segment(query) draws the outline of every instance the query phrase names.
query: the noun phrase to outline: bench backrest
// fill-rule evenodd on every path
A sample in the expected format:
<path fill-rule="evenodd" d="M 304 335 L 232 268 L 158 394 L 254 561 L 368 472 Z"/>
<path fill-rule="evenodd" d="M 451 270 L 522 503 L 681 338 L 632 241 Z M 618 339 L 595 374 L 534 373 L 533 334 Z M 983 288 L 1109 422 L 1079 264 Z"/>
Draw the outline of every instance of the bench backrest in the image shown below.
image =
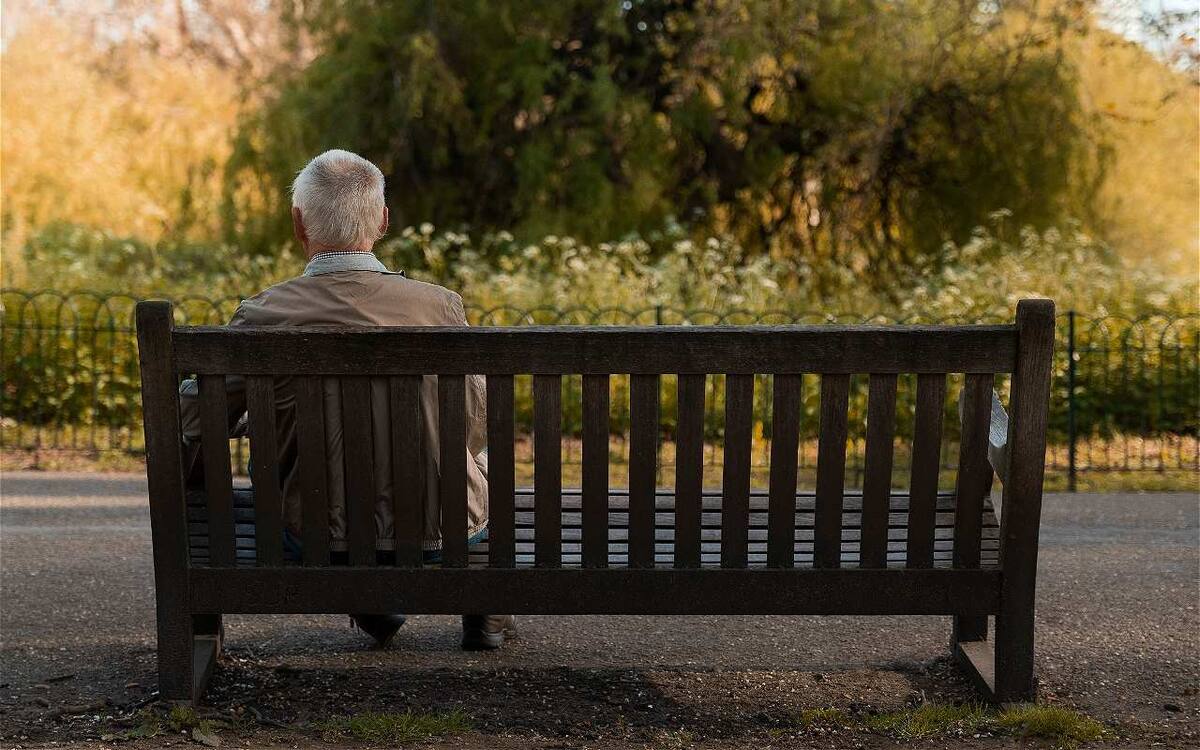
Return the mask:
<path fill-rule="evenodd" d="M 725 374 L 724 456 L 720 508 L 720 566 L 745 568 L 750 514 L 753 377 L 772 374 L 773 428 L 767 510 L 767 566 L 793 567 L 802 373 L 820 377 L 820 418 L 811 566 L 828 569 L 841 566 L 848 400 L 851 374 L 869 375 L 859 567 L 886 567 L 898 375 L 915 373 L 917 384 L 906 558 L 909 567 L 932 567 L 947 374 L 965 373 L 962 435 L 955 494 L 954 567 L 979 567 L 980 511 L 993 474 L 987 456 L 992 387 L 998 373 L 1013 373 L 1000 565 L 1022 567 L 1035 558 L 1043 472 L 1054 314 L 1048 299 L 1020 302 L 1015 325 L 959 326 L 548 327 L 494 328 L 175 328 L 169 303 L 140 302 L 137 316 L 156 565 L 187 566 L 187 524 L 177 388 L 181 372 L 199 375 L 211 566 L 236 564 L 224 376 L 246 375 L 258 566 L 281 565 L 282 502 L 275 446 L 274 378 L 285 375 L 297 377 L 297 427 L 306 551 L 327 544 L 322 401 L 322 379 L 341 380 L 346 464 L 349 563 L 375 564 L 370 377 L 388 378 L 393 486 L 414 489 L 395 493 L 396 565 L 421 566 L 423 472 L 418 388 L 423 375 L 438 375 L 443 566 L 467 566 L 464 376 L 486 375 L 490 514 L 489 566 L 512 567 L 515 559 L 514 375 L 532 374 L 534 411 L 534 549 L 538 567 L 558 567 L 562 562 L 561 385 L 564 375 L 583 375 L 581 550 L 583 567 L 603 567 L 608 561 L 610 375 L 630 374 L 628 566 L 653 568 L 660 377 L 678 376 L 673 535 L 676 567 L 699 567 L 703 502 L 705 376 Z"/>

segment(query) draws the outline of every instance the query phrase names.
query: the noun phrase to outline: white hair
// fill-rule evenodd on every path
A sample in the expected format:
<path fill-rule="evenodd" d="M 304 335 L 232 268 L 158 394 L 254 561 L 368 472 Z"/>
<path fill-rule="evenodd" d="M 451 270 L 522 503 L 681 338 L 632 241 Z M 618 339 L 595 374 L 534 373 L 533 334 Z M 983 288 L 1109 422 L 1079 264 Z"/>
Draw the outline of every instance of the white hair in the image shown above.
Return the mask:
<path fill-rule="evenodd" d="M 379 239 L 385 203 L 383 174 L 373 163 L 349 151 L 333 148 L 312 159 L 297 175 L 292 186 L 292 205 L 300 210 L 305 229 L 310 239 L 317 244 L 335 248 L 346 248 L 372 244 Z"/>

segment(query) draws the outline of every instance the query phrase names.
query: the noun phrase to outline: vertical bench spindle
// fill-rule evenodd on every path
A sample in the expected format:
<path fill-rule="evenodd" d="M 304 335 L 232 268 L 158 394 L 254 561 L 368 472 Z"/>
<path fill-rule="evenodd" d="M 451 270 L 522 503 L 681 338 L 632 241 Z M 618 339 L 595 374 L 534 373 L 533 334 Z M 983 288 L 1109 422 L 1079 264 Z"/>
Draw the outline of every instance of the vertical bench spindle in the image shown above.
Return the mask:
<path fill-rule="evenodd" d="M 258 566 L 277 566 L 282 564 L 282 549 L 283 539 L 282 514 L 283 510 L 278 461 L 274 378 L 270 376 L 249 376 L 246 381 L 246 390 L 248 417 L 248 434 L 250 442 L 250 470 L 254 491 L 256 558 Z"/>
<path fill-rule="evenodd" d="M 753 374 L 728 374 L 725 381 L 725 422 L 721 524 L 721 566 L 728 568 L 746 568 L 749 522 L 749 502 L 752 437 Z"/>
<path fill-rule="evenodd" d="M 660 376 L 635 374 L 630 376 L 629 494 L 629 518 L 628 545 L 629 567 L 654 568 L 655 520 L 655 499 L 660 399 Z"/>
<path fill-rule="evenodd" d="M 508 568 L 515 566 L 515 514 L 514 447 L 514 383 L 512 375 L 488 375 L 486 379 L 488 433 L 487 437 L 488 457 L 489 525 L 488 545 L 490 566 Z"/>
<path fill-rule="evenodd" d="M 869 380 L 867 427 L 863 488 L 860 553 L 860 568 L 887 568 L 888 533 L 894 444 L 897 379 L 896 374 L 871 374 Z"/>
<path fill-rule="evenodd" d="M 395 561 L 398 567 L 420 567 L 422 562 L 425 520 L 425 462 L 422 437 L 424 432 L 420 412 L 420 392 L 422 377 L 418 375 L 392 376 L 388 382 L 391 447 L 391 473 Z"/>
<path fill-rule="evenodd" d="M 821 376 L 821 393 L 814 531 L 814 552 L 813 567 L 818 568 L 840 568 L 841 548 L 841 525 L 842 520 L 848 411 L 849 375 L 828 373 Z"/>
<path fill-rule="evenodd" d="M 347 538 L 348 558 L 351 565 L 374 565 L 376 561 L 376 541 L 374 455 L 372 427 L 372 404 L 370 380 L 366 377 L 348 377 L 341 380 L 342 405 L 342 429 L 344 445 L 345 506 L 347 520 Z"/>
<path fill-rule="evenodd" d="M 677 428 L 674 539 L 674 565 L 678 568 L 700 567 L 701 559 L 700 541 L 703 476 L 703 430 L 705 379 L 704 374 L 679 374 L 677 404 L 678 409 Z"/>
<path fill-rule="evenodd" d="M 324 409 L 324 396 L 322 380 L 319 376 L 296 377 L 296 420 L 299 481 L 302 499 L 302 559 L 305 566 L 325 566 L 329 565 L 330 523 Z"/>
<path fill-rule="evenodd" d="M 585 374 L 583 378 L 582 484 L 582 517 L 581 554 L 583 568 L 607 567 L 608 554 L 608 497 L 609 375 Z"/>
<path fill-rule="evenodd" d="M 236 561 L 232 489 L 231 461 L 229 447 L 229 418 L 224 375 L 203 375 L 199 377 L 200 421 L 204 470 L 204 484 L 208 515 L 210 562 L 211 566 L 233 566 Z"/>
<path fill-rule="evenodd" d="M 768 567 L 792 568 L 794 564 L 796 499 L 802 377 L 798 374 L 776 374 L 773 378 L 772 433 L 770 463 L 768 521 Z"/>
<path fill-rule="evenodd" d="M 562 512 L 561 485 L 561 375 L 535 374 L 533 378 L 534 414 L 535 554 L 535 566 L 560 568 L 562 563 L 561 520 Z"/>
<path fill-rule="evenodd" d="M 953 551 L 953 568 L 979 568 L 981 556 L 981 529 L 984 497 L 991 485 L 992 470 L 987 455 L 991 408 L 992 387 L 994 376 L 990 374 L 967 374 L 964 386 L 961 413 L 962 430 L 955 496 L 956 500 Z M 954 642 L 986 640 L 987 633 L 987 617 L 955 616 L 954 621 Z"/>
<path fill-rule="evenodd" d="M 920 373 L 917 377 L 916 409 L 912 452 L 909 512 L 907 534 L 907 568 L 929 568 L 933 566 L 934 536 L 943 416 L 946 388 L 946 375 L 941 373 Z"/>
<path fill-rule="evenodd" d="M 468 561 L 467 550 L 467 462 L 465 407 L 465 375 L 438 375 L 439 411 L 439 502 L 441 514 L 442 558 L 444 567 L 466 567 Z"/>

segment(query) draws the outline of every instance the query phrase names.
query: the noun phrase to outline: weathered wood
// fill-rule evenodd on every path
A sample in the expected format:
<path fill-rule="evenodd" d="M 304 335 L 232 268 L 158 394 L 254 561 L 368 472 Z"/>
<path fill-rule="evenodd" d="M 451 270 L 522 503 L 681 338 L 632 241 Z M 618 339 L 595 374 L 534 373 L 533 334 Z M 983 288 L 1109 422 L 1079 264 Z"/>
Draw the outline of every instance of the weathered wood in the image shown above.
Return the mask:
<path fill-rule="evenodd" d="M 678 375 L 677 410 L 675 505 L 675 567 L 681 568 L 698 567 L 700 562 L 700 521 L 703 485 L 703 431 L 705 376 L 689 374 Z"/>
<path fill-rule="evenodd" d="M 283 564 L 283 527 L 282 523 L 283 505 L 279 469 L 279 454 L 277 442 L 274 378 L 267 376 L 250 376 L 246 382 L 246 392 L 248 416 L 248 434 L 250 441 L 250 472 L 254 488 L 256 519 L 256 533 L 257 563 L 263 566 L 275 566 Z"/>
<path fill-rule="evenodd" d="M 219 604 L 231 613 L 341 613 L 357 608 L 373 611 L 440 614 L 500 611 L 522 614 L 869 614 L 986 615 L 998 609 L 999 570 L 890 570 L 668 569 L 421 569 L 377 567 L 305 569 L 240 568 L 217 571 L 205 568 L 193 572 L 191 607 L 195 611 Z"/>
<path fill-rule="evenodd" d="M 159 578 L 160 652 L 165 695 L 195 693 L 207 662 L 192 659 L 197 615 L 219 623 L 218 612 L 501 611 L 551 614 L 935 614 L 955 617 L 956 652 L 968 671 L 986 672 L 980 622 L 997 613 L 994 689 L 998 698 L 1032 696 L 1032 594 L 1045 441 L 1045 414 L 1053 313 L 1045 303 L 1023 303 L 1017 326 L 937 327 L 721 327 L 453 329 L 192 329 L 171 333 L 169 306 L 154 310 L 157 341 L 143 343 L 147 410 L 159 403 L 173 426 L 147 418 L 156 563 Z M 245 490 L 225 492 L 225 507 L 185 495 L 178 443 L 163 477 L 163 447 L 177 440 L 176 367 L 208 376 L 203 395 L 213 395 L 226 372 L 247 374 L 257 501 Z M 278 565 L 278 514 L 270 479 L 282 480 L 266 455 L 273 438 L 271 378 L 284 375 L 296 378 L 298 463 L 305 567 Z M 991 374 L 1015 369 L 1010 478 L 1003 531 L 995 523 L 979 458 L 980 404 Z M 466 549 L 465 374 L 488 377 L 490 542 Z M 428 375 L 439 376 L 439 455 L 443 564 L 419 567 L 423 508 L 420 383 Z M 371 378 L 391 376 L 388 392 L 397 567 L 374 566 L 376 483 Z M 936 491 L 942 408 L 947 372 L 967 373 L 968 407 L 956 494 Z M 919 386 L 913 475 L 908 494 L 889 491 L 897 373 L 917 373 Z M 795 492 L 802 372 L 822 373 L 822 401 L 816 493 Z M 348 552 L 330 552 L 326 452 L 335 448 L 323 419 L 340 399 L 347 480 Z M 609 377 L 614 372 L 630 374 L 630 491 L 608 488 Z M 562 373 L 583 374 L 583 488 L 561 490 Z M 703 488 L 705 373 L 726 373 L 725 472 L 720 490 Z M 844 490 L 850 374 L 871 373 L 864 494 Z M 534 374 L 534 491 L 518 491 L 513 483 L 513 374 Z M 754 374 L 774 376 L 774 429 L 769 493 L 750 489 Z M 668 372 L 679 376 L 675 491 L 656 489 L 659 378 Z M 216 434 L 217 413 L 229 410 L 208 404 L 207 433 Z M 321 378 L 347 378 L 343 388 L 322 388 Z M 155 500 L 156 485 L 162 497 L 175 494 L 174 508 Z M 227 530 L 232 551 L 216 541 Z"/>
<path fill-rule="evenodd" d="M 561 563 L 561 375 L 535 375 L 533 379 L 534 414 L 534 467 L 537 563 L 541 567 L 558 567 Z"/>
<path fill-rule="evenodd" d="M 815 563 L 817 567 L 837 568 L 840 564 L 841 519 L 843 510 L 843 499 L 848 410 L 849 374 L 823 374 L 821 378 L 820 417 L 818 445 L 818 463 L 816 485 L 815 530 L 816 534 Z"/>
<path fill-rule="evenodd" d="M 423 429 L 420 411 L 420 391 L 422 380 L 421 376 L 393 376 L 388 383 L 390 425 L 392 499 L 396 565 L 404 567 L 420 567 L 422 563 L 425 524 L 424 509 L 426 500 L 424 447 L 422 439 Z"/>
<path fill-rule="evenodd" d="M 321 377 L 296 378 L 296 418 L 298 462 L 298 478 L 301 494 L 301 523 L 302 559 L 305 566 L 320 566 L 329 565 L 330 529 L 330 512 L 326 458 L 326 447 L 323 386 Z"/>
<path fill-rule="evenodd" d="M 660 377 L 656 375 L 630 375 L 629 479 L 628 499 L 629 519 L 629 560 L 631 567 L 654 567 L 654 520 L 660 397 Z"/>
<path fill-rule="evenodd" d="M 140 365 L 150 518 L 152 530 L 156 604 L 157 658 L 160 697 L 167 700 L 193 700 L 199 696 L 194 691 L 193 626 L 189 608 L 187 525 L 183 465 L 180 442 L 181 428 L 178 395 L 178 372 L 172 345 L 173 312 L 170 302 L 151 301 L 138 303 L 135 310 Z"/>
<path fill-rule="evenodd" d="M 486 377 L 488 434 L 489 546 L 490 565 L 497 568 L 513 567 L 515 563 L 514 548 L 514 504 L 515 492 L 514 469 L 514 384 L 512 375 L 490 375 Z"/>
<path fill-rule="evenodd" d="M 234 537 L 232 503 L 232 481 L 229 445 L 229 414 L 224 375 L 205 375 L 199 377 L 200 423 L 204 468 L 204 485 L 209 514 L 209 523 L 211 566 L 225 566 L 234 565 Z"/>
<path fill-rule="evenodd" d="M 468 518 L 466 422 L 465 411 L 465 376 L 439 373 L 438 380 L 439 406 L 439 502 L 441 514 L 442 564 L 448 567 L 464 567 L 467 563 L 467 532 Z"/>
<path fill-rule="evenodd" d="M 946 385 L 946 374 L 918 374 L 911 468 L 908 543 L 908 567 L 930 567 L 932 563 L 932 542 L 939 470 Z"/>
<path fill-rule="evenodd" d="M 372 400 L 370 380 L 366 377 L 341 378 L 342 416 L 342 429 L 344 454 L 345 504 L 347 523 L 346 540 L 350 563 L 354 565 L 374 565 L 376 561 L 376 542 L 377 534 L 375 517 L 374 456 L 372 425 Z"/>
<path fill-rule="evenodd" d="M 1002 607 L 996 618 L 996 697 L 1003 702 L 1034 699 L 1036 694 L 1034 667 L 1034 616 L 1038 537 L 1043 484 L 1050 380 L 1054 343 L 1054 304 L 1049 300 L 1022 300 L 1017 307 L 1018 357 L 1012 378 L 1011 419 L 1009 434 L 1008 475 L 1003 487 L 1000 563 L 1004 572 L 1001 596 Z"/>
<path fill-rule="evenodd" d="M 961 668 L 980 693 L 991 701 L 996 702 L 994 656 L 986 641 L 978 640 L 964 640 L 953 643 L 953 653 Z M 987 615 L 956 615 L 957 619 L 981 618 L 986 621 Z"/>
<path fill-rule="evenodd" d="M 399 327 L 395 328 L 197 327 L 173 332 L 179 365 L 183 370 L 208 373 L 359 375 L 367 362 L 374 375 L 413 374 L 571 373 L 700 374 L 716 372 L 747 374 L 781 372 L 1006 372 L 1012 370 L 1016 347 L 1015 329 L 1011 326 L 817 326 L 512 327 Z"/>
<path fill-rule="evenodd" d="M 746 567 L 752 433 L 754 380 L 752 375 L 730 374 L 725 378 L 725 423 L 723 469 L 722 541 L 722 566 L 729 568 Z"/>
<path fill-rule="evenodd" d="M 797 466 L 802 388 L 802 376 L 798 374 L 775 374 L 773 379 L 772 430 L 769 487 L 769 521 L 768 564 L 773 567 L 790 568 L 794 563 L 793 549 L 795 529 Z"/>
<path fill-rule="evenodd" d="M 961 402 L 962 406 L 960 420 L 962 425 L 956 487 L 956 500 L 953 560 L 955 568 L 978 568 L 981 561 L 982 517 L 984 498 L 990 487 L 992 472 L 988 459 L 988 434 L 993 381 L 993 376 L 984 374 L 966 375 Z M 954 621 L 953 642 L 978 641 L 987 638 L 987 618 L 958 618 Z"/>
<path fill-rule="evenodd" d="M 896 409 L 897 377 L 893 374 L 872 373 L 869 380 L 865 459 L 865 468 L 863 478 L 863 507 L 861 557 L 860 563 L 863 567 L 876 568 L 886 566 L 888 512 L 892 478 Z"/>
<path fill-rule="evenodd" d="M 583 563 L 586 568 L 606 567 L 608 548 L 608 493 L 609 377 L 605 375 L 584 375 L 582 386 L 583 425 L 582 434 L 582 464 L 581 471 L 582 487 Z"/>

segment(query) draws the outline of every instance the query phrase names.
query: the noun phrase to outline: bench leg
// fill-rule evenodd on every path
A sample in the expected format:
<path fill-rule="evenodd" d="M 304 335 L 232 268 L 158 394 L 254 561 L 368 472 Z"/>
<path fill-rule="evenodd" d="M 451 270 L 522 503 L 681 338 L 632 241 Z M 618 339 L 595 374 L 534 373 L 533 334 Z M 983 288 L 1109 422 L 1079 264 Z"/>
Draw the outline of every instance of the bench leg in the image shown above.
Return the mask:
<path fill-rule="evenodd" d="M 157 655 L 160 699 L 170 701 L 194 702 L 194 660 L 193 649 L 194 635 L 193 618 L 189 613 L 175 611 L 162 607 L 160 603 L 157 621 Z"/>
<path fill-rule="evenodd" d="M 999 702 L 1014 702 L 1033 701 L 1036 697 L 1036 680 L 1034 668 L 1034 620 L 1032 607 L 1002 606 L 996 620 L 995 649 L 996 697 Z"/>
<path fill-rule="evenodd" d="M 158 664 L 160 697 L 167 701 L 182 701 L 194 704 L 198 703 L 211 676 L 222 647 L 223 632 L 221 614 L 190 615 L 186 614 L 160 617 L 158 625 Z"/>

